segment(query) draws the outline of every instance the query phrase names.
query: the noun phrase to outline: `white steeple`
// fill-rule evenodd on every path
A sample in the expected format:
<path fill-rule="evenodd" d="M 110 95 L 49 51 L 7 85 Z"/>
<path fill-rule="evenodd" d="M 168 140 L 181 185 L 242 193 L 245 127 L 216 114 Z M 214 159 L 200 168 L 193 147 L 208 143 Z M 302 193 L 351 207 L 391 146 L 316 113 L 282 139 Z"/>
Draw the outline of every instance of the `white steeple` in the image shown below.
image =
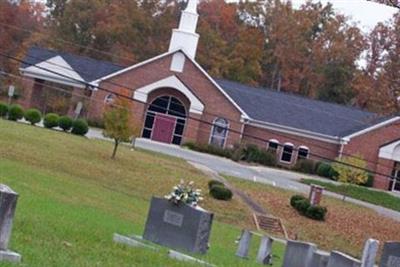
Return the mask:
<path fill-rule="evenodd" d="M 197 20 L 198 20 L 197 5 L 197 0 L 188 0 L 188 3 L 186 9 L 182 11 L 182 12 L 178 29 L 173 29 L 172 35 L 169 48 L 169 51 L 173 51 L 178 49 L 182 49 L 187 55 L 193 59 L 195 58 L 199 36 L 196 32 Z"/>

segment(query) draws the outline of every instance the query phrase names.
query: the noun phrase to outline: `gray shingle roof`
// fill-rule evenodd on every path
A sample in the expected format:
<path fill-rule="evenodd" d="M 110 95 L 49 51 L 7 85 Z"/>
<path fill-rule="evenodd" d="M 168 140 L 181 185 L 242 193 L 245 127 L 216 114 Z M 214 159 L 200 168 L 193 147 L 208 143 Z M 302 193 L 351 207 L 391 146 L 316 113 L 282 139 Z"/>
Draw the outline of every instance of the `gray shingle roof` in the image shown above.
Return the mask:
<path fill-rule="evenodd" d="M 343 137 L 381 122 L 391 117 L 383 117 L 376 114 L 351 107 L 311 99 L 289 93 L 279 92 L 263 88 L 257 88 L 225 80 L 217 80 L 216 81 L 223 89 L 252 119 L 308 131 L 331 136 Z"/>
<path fill-rule="evenodd" d="M 22 64 L 22 68 L 28 67 L 49 59 L 56 56 L 61 56 L 73 69 L 76 72 L 87 82 L 90 82 L 122 69 L 125 67 L 114 64 L 110 62 L 97 60 L 86 57 L 51 50 L 37 47 L 31 47 L 28 51 L 26 56 L 24 60 L 28 64 Z"/>

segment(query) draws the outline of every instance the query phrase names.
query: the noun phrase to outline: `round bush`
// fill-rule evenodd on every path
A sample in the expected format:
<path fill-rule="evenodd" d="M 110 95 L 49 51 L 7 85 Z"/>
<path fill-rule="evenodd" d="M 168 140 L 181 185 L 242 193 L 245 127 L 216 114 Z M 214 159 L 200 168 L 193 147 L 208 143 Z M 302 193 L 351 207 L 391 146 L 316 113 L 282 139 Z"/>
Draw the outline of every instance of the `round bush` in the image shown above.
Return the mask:
<path fill-rule="evenodd" d="M 210 190 L 213 186 L 217 185 L 219 186 L 223 186 L 225 185 L 221 182 L 217 180 L 210 180 L 208 183 L 208 187 Z"/>
<path fill-rule="evenodd" d="M 327 212 L 327 209 L 324 207 L 316 205 L 317 206 L 309 206 L 305 213 L 306 217 L 316 220 L 322 221 L 325 220 L 325 216 Z"/>
<path fill-rule="evenodd" d="M 5 117 L 7 115 L 9 108 L 9 106 L 7 104 L 0 102 L 0 117 Z"/>
<path fill-rule="evenodd" d="M 29 109 L 25 111 L 24 116 L 27 121 L 31 123 L 31 125 L 35 125 L 37 123 L 41 121 L 42 115 L 40 111 L 36 109 Z"/>
<path fill-rule="evenodd" d="M 306 198 L 304 196 L 300 195 L 295 195 L 291 197 L 290 201 L 290 205 L 293 207 L 295 207 L 296 204 L 294 204 L 298 201 L 302 200 L 306 200 Z"/>
<path fill-rule="evenodd" d="M 46 128 L 53 128 L 58 126 L 59 115 L 58 115 L 54 113 L 49 113 L 45 115 L 43 123 Z"/>
<path fill-rule="evenodd" d="M 329 178 L 335 180 L 337 175 L 336 171 L 333 168 L 329 163 L 321 162 L 320 162 L 316 170 L 316 174 L 323 177 Z"/>
<path fill-rule="evenodd" d="M 64 131 L 68 131 L 72 128 L 73 122 L 72 118 L 71 118 L 68 116 L 61 116 L 58 120 L 58 126 Z"/>
<path fill-rule="evenodd" d="M 78 119 L 74 121 L 72 125 L 72 131 L 71 131 L 73 134 L 80 135 L 84 136 L 88 131 L 89 129 L 88 125 L 86 121 L 82 119 Z"/>
<path fill-rule="evenodd" d="M 308 199 L 303 199 L 301 200 L 295 201 L 294 204 L 294 208 L 298 210 L 301 214 L 306 214 L 307 209 L 311 206 L 311 205 Z"/>
<path fill-rule="evenodd" d="M 9 106 L 8 118 L 9 120 L 16 121 L 22 119 L 24 115 L 24 111 L 22 107 L 20 105 L 16 104 Z"/>
<path fill-rule="evenodd" d="M 213 198 L 220 200 L 229 200 L 232 198 L 233 194 L 231 190 L 220 185 L 215 185 L 210 189 L 210 193 Z"/>

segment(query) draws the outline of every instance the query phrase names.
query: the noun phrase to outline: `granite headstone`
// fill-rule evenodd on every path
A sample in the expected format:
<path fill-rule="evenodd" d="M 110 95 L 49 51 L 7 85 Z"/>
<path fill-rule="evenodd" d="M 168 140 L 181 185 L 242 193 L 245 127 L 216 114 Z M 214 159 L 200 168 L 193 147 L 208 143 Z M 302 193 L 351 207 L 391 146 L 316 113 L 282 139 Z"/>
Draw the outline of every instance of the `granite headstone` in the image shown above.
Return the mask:
<path fill-rule="evenodd" d="M 161 198 L 153 197 L 148 215 L 143 238 L 152 242 L 175 249 L 179 249 L 194 253 L 206 253 L 208 249 L 208 243 L 212 225 L 213 218 L 213 214 L 199 208 L 195 208 L 185 204 L 181 203 L 177 205 L 165 199 Z"/>
<path fill-rule="evenodd" d="M 400 267 L 400 242 L 386 242 L 384 245 L 381 260 L 380 267 Z"/>
<path fill-rule="evenodd" d="M 378 252 L 379 246 L 379 241 L 374 239 L 368 239 L 365 244 L 361 261 L 361 267 L 374 267 L 375 265 L 375 260 Z"/>
<path fill-rule="evenodd" d="M 329 260 L 327 267 L 359 267 L 361 266 L 361 262 L 358 260 L 352 257 L 341 252 L 336 251 L 332 251 L 330 255 Z"/>
<path fill-rule="evenodd" d="M 242 232 L 239 242 L 238 248 L 236 254 L 236 256 L 243 258 L 247 258 L 250 247 L 252 236 L 252 232 L 248 230 L 244 229 Z"/>
<path fill-rule="evenodd" d="M 0 183 L 0 250 L 7 250 L 11 234 L 13 221 L 14 216 L 18 197 L 18 194 L 6 185 Z"/>
<path fill-rule="evenodd" d="M 257 262 L 261 264 L 272 264 L 272 249 L 273 239 L 268 236 L 264 235 L 261 240 L 257 256 Z"/>
<path fill-rule="evenodd" d="M 317 251 L 313 254 L 313 258 L 310 267 L 327 267 L 327 266 L 329 259 L 330 254 L 327 252 L 321 251 Z"/>
<path fill-rule="evenodd" d="M 316 251 L 317 248 L 315 244 L 311 243 L 301 242 L 289 240 L 288 239 L 285 254 L 284 256 L 283 267 L 310 267 L 310 266 L 312 262 L 313 256 Z"/>

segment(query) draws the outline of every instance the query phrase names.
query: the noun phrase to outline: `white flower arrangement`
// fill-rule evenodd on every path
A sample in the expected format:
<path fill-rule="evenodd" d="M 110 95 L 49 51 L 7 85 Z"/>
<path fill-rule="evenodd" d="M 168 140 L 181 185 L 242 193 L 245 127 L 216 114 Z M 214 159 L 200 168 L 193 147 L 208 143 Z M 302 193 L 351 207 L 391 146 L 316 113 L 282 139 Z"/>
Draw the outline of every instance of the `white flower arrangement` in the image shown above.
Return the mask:
<path fill-rule="evenodd" d="M 194 186 L 194 182 L 192 181 L 187 184 L 186 184 L 182 179 L 178 185 L 173 187 L 173 189 L 171 193 L 165 196 L 165 198 L 177 205 L 180 203 L 182 203 L 195 207 L 197 206 L 199 202 L 203 200 L 201 196 L 201 189 L 195 189 Z"/>

